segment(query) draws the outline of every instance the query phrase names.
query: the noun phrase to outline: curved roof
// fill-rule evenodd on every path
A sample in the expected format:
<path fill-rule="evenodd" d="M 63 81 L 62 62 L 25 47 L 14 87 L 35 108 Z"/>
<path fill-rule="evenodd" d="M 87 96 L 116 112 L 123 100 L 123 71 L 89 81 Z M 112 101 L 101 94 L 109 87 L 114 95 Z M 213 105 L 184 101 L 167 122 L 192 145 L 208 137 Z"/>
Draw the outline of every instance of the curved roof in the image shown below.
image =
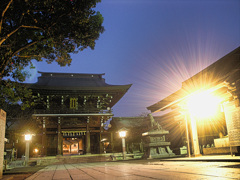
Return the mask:
<path fill-rule="evenodd" d="M 38 72 L 42 74 L 40 75 L 42 76 L 38 77 L 38 82 L 35 83 L 30 85 L 31 90 L 32 89 L 36 89 L 57 90 L 118 90 L 116 89 L 128 90 L 131 86 L 131 84 L 127 85 L 111 85 L 106 83 L 104 78 L 102 76 L 106 74 L 102 73 L 104 74 L 92 74 L 72 73 L 63 73 L 43 72 Z"/>
<path fill-rule="evenodd" d="M 88 95 L 93 95 L 106 94 L 106 98 L 110 93 L 112 98 L 108 105 L 107 106 L 112 107 L 121 99 L 131 86 L 133 84 L 123 85 L 111 85 L 106 83 L 104 78 L 102 76 L 106 74 L 92 74 L 70 73 L 61 73 L 43 72 L 39 72 L 41 75 L 36 83 L 30 84 L 28 84 L 28 87 L 34 91 L 32 92 L 38 93 L 36 92 L 41 92 L 41 94 L 55 95 L 60 94 L 72 94 L 77 95 L 81 94 Z"/>
<path fill-rule="evenodd" d="M 152 112 L 156 112 L 164 110 L 170 107 L 183 98 L 189 95 L 193 92 L 205 87 L 210 88 L 217 87 L 215 86 L 220 85 L 226 81 L 231 83 L 238 80 L 239 79 L 240 71 L 240 46 L 234 50 L 218 60 L 214 63 L 204 69 L 190 78 L 183 82 L 182 83 L 182 88 L 168 96 L 167 97 L 148 107 L 146 108 Z"/>

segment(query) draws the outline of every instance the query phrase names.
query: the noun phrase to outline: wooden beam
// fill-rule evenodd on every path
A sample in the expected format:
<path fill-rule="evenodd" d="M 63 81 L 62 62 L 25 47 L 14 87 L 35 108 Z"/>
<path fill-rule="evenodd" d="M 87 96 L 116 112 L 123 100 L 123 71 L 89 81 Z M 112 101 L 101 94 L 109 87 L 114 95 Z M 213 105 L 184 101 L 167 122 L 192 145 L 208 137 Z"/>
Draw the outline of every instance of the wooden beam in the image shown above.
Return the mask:
<path fill-rule="evenodd" d="M 59 116 L 63 117 L 67 117 L 74 116 L 72 117 L 81 116 L 112 116 L 115 114 L 109 113 L 91 113 L 87 114 L 34 114 L 31 116 L 46 117 L 61 117 Z"/>

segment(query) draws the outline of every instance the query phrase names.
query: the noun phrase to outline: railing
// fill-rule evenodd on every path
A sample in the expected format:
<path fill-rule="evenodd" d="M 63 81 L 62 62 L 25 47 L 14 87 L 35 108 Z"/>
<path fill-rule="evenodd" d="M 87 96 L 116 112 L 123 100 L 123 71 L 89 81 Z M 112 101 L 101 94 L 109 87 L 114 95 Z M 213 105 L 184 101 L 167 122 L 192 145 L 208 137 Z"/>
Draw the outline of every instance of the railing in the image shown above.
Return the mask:
<path fill-rule="evenodd" d="M 95 113 L 104 114 L 111 113 L 111 110 L 107 110 L 91 109 L 77 109 L 79 110 L 73 109 L 64 109 L 58 108 L 60 109 L 36 109 L 34 110 L 34 114 L 84 114 Z"/>

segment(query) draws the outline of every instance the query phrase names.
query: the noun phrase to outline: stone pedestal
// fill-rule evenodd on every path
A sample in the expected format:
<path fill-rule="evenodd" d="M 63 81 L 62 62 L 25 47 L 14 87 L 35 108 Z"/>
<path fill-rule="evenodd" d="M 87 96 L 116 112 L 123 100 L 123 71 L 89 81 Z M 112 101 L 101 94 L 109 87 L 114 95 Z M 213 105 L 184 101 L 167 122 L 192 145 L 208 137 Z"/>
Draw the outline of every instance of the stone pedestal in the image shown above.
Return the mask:
<path fill-rule="evenodd" d="M 154 130 L 147 132 L 143 133 L 142 136 L 144 137 L 143 140 L 145 151 L 144 157 L 147 158 L 151 159 L 153 158 L 170 157 L 175 156 L 175 155 L 169 147 L 171 143 L 165 141 L 165 135 L 170 133 L 169 132 L 169 131 L 164 130 L 160 129 L 162 130 Z"/>
<path fill-rule="evenodd" d="M 6 118 L 6 112 L 1 109 L 0 110 L 0 180 L 2 177 L 3 169 L 4 153 L 4 146 L 5 134 Z"/>

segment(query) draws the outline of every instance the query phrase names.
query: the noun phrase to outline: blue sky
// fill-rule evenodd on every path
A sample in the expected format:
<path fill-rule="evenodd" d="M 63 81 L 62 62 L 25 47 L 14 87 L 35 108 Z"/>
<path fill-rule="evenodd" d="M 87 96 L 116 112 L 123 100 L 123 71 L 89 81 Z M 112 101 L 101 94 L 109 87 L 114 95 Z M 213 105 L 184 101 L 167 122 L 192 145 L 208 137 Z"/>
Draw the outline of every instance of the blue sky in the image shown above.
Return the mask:
<path fill-rule="evenodd" d="M 80 53 L 72 55 L 73 60 L 71 66 L 67 67 L 61 67 L 54 63 L 50 65 L 44 62 L 38 63 L 34 62 L 36 69 L 32 70 L 32 76 L 26 81 L 32 83 L 37 81 L 38 76 L 37 71 L 50 72 L 94 73 L 105 73 L 106 83 L 115 85 L 134 84 L 126 94 L 113 108 L 113 112 L 115 116 L 137 116 L 147 111 L 146 107 L 153 104 L 181 88 L 181 82 L 190 77 L 228 53 L 240 46 L 240 0 L 136 0 L 103 0 L 98 4 L 96 9 L 101 12 L 104 18 L 104 26 L 106 30 L 96 42 L 95 50 L 87 49 Z"/>

